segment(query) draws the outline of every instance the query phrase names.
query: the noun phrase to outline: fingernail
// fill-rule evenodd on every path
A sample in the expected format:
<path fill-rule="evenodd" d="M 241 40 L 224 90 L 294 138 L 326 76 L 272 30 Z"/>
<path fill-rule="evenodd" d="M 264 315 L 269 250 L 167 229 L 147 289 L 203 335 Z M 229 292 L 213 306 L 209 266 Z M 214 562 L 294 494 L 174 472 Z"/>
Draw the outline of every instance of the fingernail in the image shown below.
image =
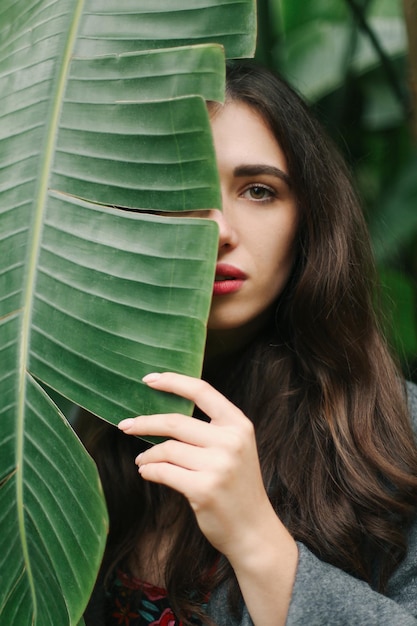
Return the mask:
<path fill-rule="evenodd" d="M 143 453 L 142 453 L 138 455 L 135 460 L 135 465 L 136 463 L 139 467 L 141 458 L 143 455 Z"/>
<path fill-rule="evenodd" d="M 146 384 L 155 382 L 159 379 L 161 374 L 159 373 L 149 373 L 142 378 L 142 381 L 146 383 Z"/>
<path fill-rule="evenodd" d="M 133 424 L 134 423 L 134 419 L 132 418 L 128 418 L 123 420 L 118 424 L 118 428 L 121 430 L 126 430 L 130 428 Z"/>

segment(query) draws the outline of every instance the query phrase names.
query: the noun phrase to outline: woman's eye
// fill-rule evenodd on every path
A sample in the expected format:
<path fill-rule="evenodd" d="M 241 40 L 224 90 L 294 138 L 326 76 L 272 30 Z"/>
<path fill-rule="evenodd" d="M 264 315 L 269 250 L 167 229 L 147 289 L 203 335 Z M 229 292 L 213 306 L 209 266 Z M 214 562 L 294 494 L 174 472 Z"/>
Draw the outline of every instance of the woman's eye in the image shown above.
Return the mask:
<path fill-rule="evenodd" d="M 255 201 L 265 201 L 272 200 L 275 196 L 274 191 L 268 187 L 261 185 L 252 185 L 243 192 L 242 196 Z"/>

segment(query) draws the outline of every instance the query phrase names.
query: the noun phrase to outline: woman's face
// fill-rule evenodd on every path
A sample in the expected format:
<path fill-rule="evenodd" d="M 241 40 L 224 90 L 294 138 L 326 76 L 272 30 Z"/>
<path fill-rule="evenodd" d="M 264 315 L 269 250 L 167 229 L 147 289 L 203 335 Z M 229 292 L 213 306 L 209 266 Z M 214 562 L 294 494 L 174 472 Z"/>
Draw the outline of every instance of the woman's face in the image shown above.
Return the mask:
<path fill-rule="evenodd" d="M 211 211 L 209 216 L 218 222 L 220 232 L 218 257 L 211 309 L 208 324 L 209 330 L 221 330 L 259 328 L 288 279 L 295 255 L 295 238 L 297 230 L 298 214 L 294 194 L 289 183 L 285 156 L 270 130 L 260 115 L 246 104 L 232 101 L 216 109 L 211 118 L 212 127 L 221 185 L 223 211 Z"/>

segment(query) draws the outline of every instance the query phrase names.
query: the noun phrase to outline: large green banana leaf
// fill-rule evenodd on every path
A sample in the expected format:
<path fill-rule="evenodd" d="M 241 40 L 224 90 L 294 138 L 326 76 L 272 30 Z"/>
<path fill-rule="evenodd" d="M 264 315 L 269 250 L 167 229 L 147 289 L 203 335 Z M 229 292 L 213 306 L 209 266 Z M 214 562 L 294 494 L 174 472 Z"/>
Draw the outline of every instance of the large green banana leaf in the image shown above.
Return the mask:
<path fill-rule="evenodd" d="M 148 371 L 170 369 L 194 375 L 200 374 L 217 243 L 217 230 L 214 222 L 153 214 L 220 207 L 218 180 L 204 99 L 223 99 L 224 49 L 229 57 L 253 55 L 255 32 L 254 2 L 243 0 L 2 0 L 0 8 L 0 561 L 0 626 L 65 626 L 79 623 L 99 566 L 105 540 L 107 517 L 96 468 L 44 388 L 51 388 L 110 422 L 141 412 L 171 410 L 192 411 L 189 403 L 149 391 L 139 380 Z"/>

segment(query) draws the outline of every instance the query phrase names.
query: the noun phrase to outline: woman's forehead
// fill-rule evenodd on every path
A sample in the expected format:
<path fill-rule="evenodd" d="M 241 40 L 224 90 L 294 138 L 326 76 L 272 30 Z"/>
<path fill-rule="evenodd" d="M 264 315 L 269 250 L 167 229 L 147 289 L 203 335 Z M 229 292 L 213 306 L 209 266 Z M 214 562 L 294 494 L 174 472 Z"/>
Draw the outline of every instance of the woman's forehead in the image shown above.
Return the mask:
<path fill-rule="evenodd" d="M 277 167 L 285 172 L 287 168 L 285 155 L 278 141 L 265 120 L 255 108 L 242 101 L 230 100 L 224 104 L 215 106 L 210 116 L 215 147 L 218 160 L 224 160 L 237 161 L 243 163 L 262 163 Z"/>

